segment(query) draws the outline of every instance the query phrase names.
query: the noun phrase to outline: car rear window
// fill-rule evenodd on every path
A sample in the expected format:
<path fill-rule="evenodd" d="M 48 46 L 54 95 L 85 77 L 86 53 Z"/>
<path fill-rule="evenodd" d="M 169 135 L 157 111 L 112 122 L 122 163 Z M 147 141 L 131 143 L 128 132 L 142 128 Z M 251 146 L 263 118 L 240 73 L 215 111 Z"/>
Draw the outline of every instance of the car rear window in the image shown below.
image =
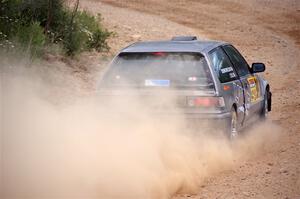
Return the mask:
<path fill-rule="evenodd" d="M 207 88 L 213 88 L 213 83 L 209 69 L 204 56 L 199 53 L 181 52 L 183 53 L 173 52 L 152 52 L 150 53 L 122 53 L 118 55 L 105 75 L 102 82 L 102 86 L 107 87 L 140 87 L 144 88 L 159 87 L 174 87 L 183 89 L 192 87 L 200 89 Z"/>

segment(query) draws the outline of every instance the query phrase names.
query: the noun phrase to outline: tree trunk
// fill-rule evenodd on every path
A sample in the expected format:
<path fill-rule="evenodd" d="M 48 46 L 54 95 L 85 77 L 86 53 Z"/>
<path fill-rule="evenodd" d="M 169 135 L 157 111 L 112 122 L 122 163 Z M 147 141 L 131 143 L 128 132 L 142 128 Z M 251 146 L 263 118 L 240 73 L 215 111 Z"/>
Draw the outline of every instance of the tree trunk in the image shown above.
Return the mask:
<path fill-rule="evenodd" d="M 79 5 L 79 0 L 76 0 L 72 14 L 71 23 L 72 25 L 73 23 L 73 21 L 78 9 Z"/>
<path fill-rule="evenodd" d="M 53 0 L 48 0 L 48 10 L 47 19 L 44 31 L 45 33 L 46 34 L 47 34 L 50 27 L 50 25 L 52 20 L 53 4 Z"/>

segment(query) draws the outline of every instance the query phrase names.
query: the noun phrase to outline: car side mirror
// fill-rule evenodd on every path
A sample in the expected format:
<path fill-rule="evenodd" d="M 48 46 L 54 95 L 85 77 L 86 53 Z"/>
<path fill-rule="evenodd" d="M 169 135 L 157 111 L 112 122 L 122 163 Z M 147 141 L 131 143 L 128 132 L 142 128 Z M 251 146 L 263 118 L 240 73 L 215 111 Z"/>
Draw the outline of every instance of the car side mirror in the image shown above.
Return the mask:
<path fill-rule="evenodd" d="M 257 73 L 266 71 L 265 70 L 265 64 L 261 63 L 254 63 L 253 62 L 252 67 L 251 69 L 252 73 Z"/>

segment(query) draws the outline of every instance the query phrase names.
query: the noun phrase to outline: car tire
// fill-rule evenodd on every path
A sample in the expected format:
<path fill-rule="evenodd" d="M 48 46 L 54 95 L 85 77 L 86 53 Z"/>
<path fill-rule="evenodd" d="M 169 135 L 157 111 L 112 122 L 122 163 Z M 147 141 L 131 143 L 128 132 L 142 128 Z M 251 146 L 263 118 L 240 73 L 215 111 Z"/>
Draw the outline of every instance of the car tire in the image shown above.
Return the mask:
<path fill-rule="evenodd" d="M 233 106 L 231 110 L 231 115 L 228 122 L 227 132 L 227 136 L 229 139 L 230 140 L 235 140 L 237 139 L 239 134 L 238 127 L 238 118 L 236 110 Z"/>
<path fill-rule="evenodd" d="M 269 101 L 268 97 L 269 95 L 269 91 L 266 90 L 264 97 L 263 105 L 262 106 L 261 115 L 260 115 L 263 120 L 265 120 L 267 118 L 269 110 Z"/>

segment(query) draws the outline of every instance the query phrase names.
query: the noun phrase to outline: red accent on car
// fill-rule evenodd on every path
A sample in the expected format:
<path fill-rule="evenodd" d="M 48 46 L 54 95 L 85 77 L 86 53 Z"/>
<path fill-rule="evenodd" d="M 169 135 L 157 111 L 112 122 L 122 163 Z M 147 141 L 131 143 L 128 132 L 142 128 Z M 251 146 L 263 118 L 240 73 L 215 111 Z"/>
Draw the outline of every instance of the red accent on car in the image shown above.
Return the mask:
<path fill-rule="evenodd" d="M 187 105 L 193 107 L 219 107 L 224 105 L 222 103 L 221 105 L 220 98 L 218 97 L 188 97 L 187 100 Z"/>
<path fill-rule="evenodd" d="M 166 56 L 168 54 L 164 52 L 153 52 L 152 55 L 159 56 Z"/>
<path fill-rule="evenodd" d="M 227 91 L 231 89 L 232 88 L 228 85 L 224 85 L 223 88 L 224 91 Z"/>

